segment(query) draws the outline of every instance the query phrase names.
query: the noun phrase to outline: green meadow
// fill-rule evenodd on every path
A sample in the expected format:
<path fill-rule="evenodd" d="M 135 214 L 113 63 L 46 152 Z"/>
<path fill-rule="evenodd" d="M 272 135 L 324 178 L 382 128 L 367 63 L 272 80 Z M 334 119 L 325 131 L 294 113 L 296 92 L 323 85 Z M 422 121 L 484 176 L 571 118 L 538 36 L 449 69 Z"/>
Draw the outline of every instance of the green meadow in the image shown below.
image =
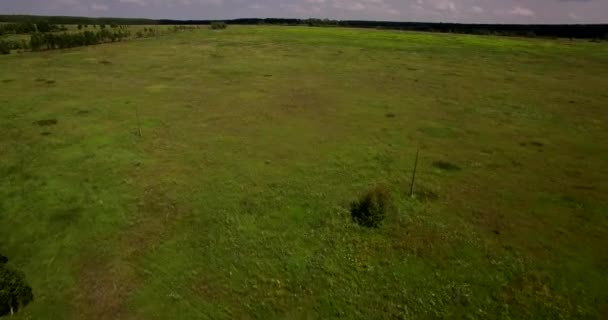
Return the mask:
<path fill-rule="evenodd" d="M 336 28 L 232 26 L 219 32 L 205 28 L 153 38 L 63 50 L 17 53 L 0 57 L 0 253 L 9 257 L 9 265 L 24 272 L 35 299 L 12 318 L 17 319 L 599 319 L 608 317 L 608 43 Z M 362 227 L 352 221 L 349 206 L 362 192 L 381 184 L 390 191 L 393 206 L 379 228 Z M 409 190 L 417 150 L 419 154 L 413 198 Z"/>

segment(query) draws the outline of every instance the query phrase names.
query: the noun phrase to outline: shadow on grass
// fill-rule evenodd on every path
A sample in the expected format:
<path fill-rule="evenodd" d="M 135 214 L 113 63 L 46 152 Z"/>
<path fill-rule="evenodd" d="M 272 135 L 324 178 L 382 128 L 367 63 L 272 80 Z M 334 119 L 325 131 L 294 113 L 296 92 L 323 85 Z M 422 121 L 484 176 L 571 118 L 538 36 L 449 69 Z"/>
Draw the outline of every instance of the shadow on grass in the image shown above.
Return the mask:
<path fill-rule="evenodd" d="M 460 171 L 461 169 L 460 167 L 452 163 L 445 161 L 436 161 L 432 163 L 433 167 L 446 171 Z"/>

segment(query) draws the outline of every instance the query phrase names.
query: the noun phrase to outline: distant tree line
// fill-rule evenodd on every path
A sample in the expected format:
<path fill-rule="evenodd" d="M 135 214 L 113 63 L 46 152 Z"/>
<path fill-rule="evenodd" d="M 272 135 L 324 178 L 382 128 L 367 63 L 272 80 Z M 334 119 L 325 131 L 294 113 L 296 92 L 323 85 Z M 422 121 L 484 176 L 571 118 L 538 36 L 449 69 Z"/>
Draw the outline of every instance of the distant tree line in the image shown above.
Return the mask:
<path fill-rule="evenodd" d="M 62 16 L 46 16 L 24 15 L 0 15 L 0 21 L 5 22 L 10 22 L 14 23 L 28 21 L 36 24 L 39 21 L 47 21 L 48 23 L 60 25 L 76 25 L 80 24 L 85 25 L 102 25 L 100 24 L 109 25 L 153 25 L 157 24 L 157 20 L 134 18 L 98 18 L 84 17 Z"/>
<path fill-rule="evenodd" d="M 225 20 L 225 24 L 242 25 L 262 24 L 281 25 L 305 25 L 319 27 L 336 27 L 379 28 L 388 29 L 435 32 L 444 32 L 474 34 L 487 34 L 517 36 L 601 39 L 608 39 L 608 24 L 584 24 L 550 25 L 497 24 L 469 24 L 447 23 L 405 22 L 346 20 L 312 19 L 252 18 Z M 98 18 L 76 17 L 16 15 L 0 15 L 0 21 L 16 24 L 28 23 L 21 28 L 30 28 L 35 24 L 40 32 L 40 24 L 60 25 L 65 24 L 82 25 L 86 29 L 87 25 L 113 26 L 130 25 L 209 25 L 218 20 L 165 20 L 114 18 Z"/>
<path fill-rule="evenodd" d="M 226 29 L 227 28 L 227 24 L 223 21 L 213 21 L 215 22 L 211 22 L 210 27 L 211 29 L 216 30 Z"/>
<path fill-rule="evenodd" d="M 133 36 L 127 27 L 122 25 L 115 25 L 112 29 L 100 28 L 96 31 L 72 32 L 57 33 L 49 32 L 45 33 L 37 32 L 31 34 L 29 42 L 25 40 L 0 40 L 0 54 L 9 54 L 13 50 L 25 50 L 30 49 L 33 51 L 38 51 L 70 48 L 74 47 L 94 45 L 104 43 L 122 41 Z M 197 27 L 180 25 L 169 28 L 163 29 L 156 27 L 145 27 L 141 30 L 137 31 L 134 36 L 136 38 L 147 38 L 160 36 L 164 34 L 193 30 Z"/>
<path fill-rule="evenodd" d="M 62 33 L 58 34 L 50 33 L 35 33 L 31 35 L 30 43 L 29 47 L 34 51 L 58 49 L 70 48 L 75 47 L 93 45 L 103 43 L 120 41 L 130 36 L 130 32 L 122 30 L 112 31 L 103 29 L 97 32 L 89 31 L 74 33 Z"/>
<path fill-rule="evenodd" d="M 13 23 L 0 24 L 0 35 L 9 34 L 28 34 L 38 32 L 46 33 L 47 32 L 53 32 L 66 30 L 66 28 L 58 25 L 52 24 L 47 21 L 42 20 L 35 23 L 28 21 Z"/>
<path fill-rule="evenodd" d="M 165 34 L 181 32 L 186 31 L 192 31 L 198 27 L 179 25 L 181 26 L 174 26 L 170 28 L 166 29 L 160 29 L 156 27 L 144 27 L 143 29 L 136 32 L 135 35 L 136 38 L 144 38 L 157 37 Z"/>
<path fill-rule="evenodd" d="M 503 24 L 469 24 L 447 23 L 394 22 L 353 21 L 344 21 L 339 24 L 345 26 L 367 28 L 381 28 L 403 30 L 434 32 L 471 34 L 537 37 L 580 38 L 593 39 L 608 39 L 608 24 L 543 25 Z"/>
<path fill-rule="evenodd" d="M 325 19 L 321 19 L 309 18 L 311 19 L 302 20 L 302 22 L 309 26 L 318 27 L 326 27 L 339 26 L 340 22 L 341 21 Z"/>
<path fill-rule="evenodd" d="M 534 25 L 512 24 L 469 24 L 447 23 L 405 22 L 375 21 L 345 20 L 313 19 L 292 19 L 270 18 L 263 19 L 251 18 L 226 20 L 226 24 L 239 25 L 266 24 L 277 25 L 303 25 L 325 27 L 337 27 L 375 28 L 388 29 L 433 32 L 491 35 L 538 37 L 549 37 L 595 39 L 608 39 L 608 24 L 579 24 L 557 25 Z M 158 24 L 164 25 L 166 24 L 177 25 L 181 24 L 192 25 L 210 24 L 215 20 L 158 20 Z"/>

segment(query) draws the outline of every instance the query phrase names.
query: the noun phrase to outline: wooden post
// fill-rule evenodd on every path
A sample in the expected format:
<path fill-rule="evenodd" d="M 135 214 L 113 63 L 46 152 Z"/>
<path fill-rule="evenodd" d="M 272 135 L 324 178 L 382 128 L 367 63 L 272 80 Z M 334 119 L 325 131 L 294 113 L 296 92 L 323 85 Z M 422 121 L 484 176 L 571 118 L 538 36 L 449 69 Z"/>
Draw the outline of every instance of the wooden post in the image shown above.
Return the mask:
<path fill-rule="evenodd" d="M 412 175 L 410 190 L 410 197 L 413 197 L 414 195 L 414 189 L 415 179 L 418 161 L 420 149 L 419 147 L 417 150 L 414 167 Z"/>
<path fill-rule="evenodd" d="M 137 120 L 138 132 L 139 137 L 141 137 L 142 136 L 141 131 L 140 119 L 139 116 L 138 109 L 139 108 L 135 107 L 136 116 Z"/>

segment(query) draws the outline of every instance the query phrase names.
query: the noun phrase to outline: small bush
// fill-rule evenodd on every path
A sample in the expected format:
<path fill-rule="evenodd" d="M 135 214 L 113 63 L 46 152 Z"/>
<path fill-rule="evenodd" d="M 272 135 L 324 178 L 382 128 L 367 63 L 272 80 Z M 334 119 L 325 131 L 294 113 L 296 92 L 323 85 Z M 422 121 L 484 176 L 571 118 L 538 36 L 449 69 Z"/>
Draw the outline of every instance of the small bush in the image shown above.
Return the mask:
<path fill-rule="evenodd" d="M 210 26 L 211 28 L 211 29 L 215 30 L 226 29 L 227 27 L 226 23 L 221 21 L 217 22 L 212 22 Z"/>
<path fill-rule="evenodd" d="M 359 199 L 351 204 L 350 210 L 353 221 L 362 226 L 376 228 L 380 226 L 391 206 L 391 199 L 389 190 L 382 186 L 377 186 L 374 188 L 369 190 L 365 193 L 361 195 Z"/>
<path fill-rule="evenodd" d="M 10 54 L 12 46 L 12 44 L 7 41 L 0 40 L 0 54 Z"/>
<path fill-rule="evenodd" d="M 22 272 L 8 268 L 5 264 L 9 261 L 6 257 L 0 255 L 0 317 L 7 314 L 12 314 L 23 308 L 33 300 L 32 288 L 26 283 L 24 274 Z"/>

